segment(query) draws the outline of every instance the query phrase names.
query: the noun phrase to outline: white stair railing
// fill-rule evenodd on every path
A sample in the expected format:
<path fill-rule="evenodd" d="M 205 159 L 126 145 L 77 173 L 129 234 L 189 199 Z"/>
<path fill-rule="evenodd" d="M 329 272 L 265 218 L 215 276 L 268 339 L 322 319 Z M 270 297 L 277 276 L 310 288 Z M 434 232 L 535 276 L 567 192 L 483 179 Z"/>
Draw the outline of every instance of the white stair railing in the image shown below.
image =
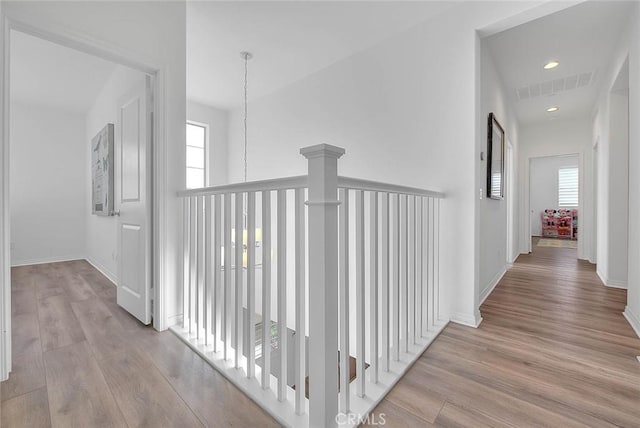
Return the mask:
<path fill-rule="evenodd" d="M 345 150 L 324 144 L 300 150 L 308 160 L 308 175 L 188 190 L 178 193 L 183 199 L 183 323 L 171 329 L 206 360 L 284 425 L 298 427 L 358 426 L 444 327 L 438 315 L 438 281 L 439 201 L 444 195 L 426 190 L 337 176 L 337 163 Z"/>

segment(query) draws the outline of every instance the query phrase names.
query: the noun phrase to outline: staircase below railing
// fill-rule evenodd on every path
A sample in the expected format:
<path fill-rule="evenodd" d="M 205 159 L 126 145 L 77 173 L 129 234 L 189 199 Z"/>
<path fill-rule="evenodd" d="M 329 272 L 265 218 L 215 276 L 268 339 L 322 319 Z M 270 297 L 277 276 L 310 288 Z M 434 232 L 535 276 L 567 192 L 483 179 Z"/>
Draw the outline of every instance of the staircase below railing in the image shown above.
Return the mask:
<path fill-rule="evenodd" d="M 358 426 L 447 324 L 439 316 L 439 202 L 443 195 L 433 191 L 337 176 L 337 160 L 345 151 L 326 144 L 300 150 L 309 161 L 309 175 L 181 191 L 184 202 L 183 229 L 183 323 L 171 329 L 212 365 L 285 426 L 300 427 Z"/>

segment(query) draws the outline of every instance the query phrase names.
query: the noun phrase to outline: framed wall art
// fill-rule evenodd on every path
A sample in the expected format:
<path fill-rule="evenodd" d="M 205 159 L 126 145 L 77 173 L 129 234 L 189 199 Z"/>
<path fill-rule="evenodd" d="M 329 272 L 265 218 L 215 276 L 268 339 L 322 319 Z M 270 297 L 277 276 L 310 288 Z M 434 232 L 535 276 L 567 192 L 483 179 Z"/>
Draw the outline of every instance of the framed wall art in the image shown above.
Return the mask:
<path fill-rule="evenodd" d="M 504 196 L 504 165 L 505 143 L 505 134 L 504 129 L 500 124 L 493 113 L 490 113 L 488 117 L 487 168 L 487 198 L 501 200 Z"/>
<path fill-rule="evenodd" d="M 91 169 L 92 177 L 92 214 L 103 216 L 107 216 L 111 215 L 114 209 L 114 125 L 109 122 L 91 141 L 92 154 L 91 159 L 92 165 Z"/>

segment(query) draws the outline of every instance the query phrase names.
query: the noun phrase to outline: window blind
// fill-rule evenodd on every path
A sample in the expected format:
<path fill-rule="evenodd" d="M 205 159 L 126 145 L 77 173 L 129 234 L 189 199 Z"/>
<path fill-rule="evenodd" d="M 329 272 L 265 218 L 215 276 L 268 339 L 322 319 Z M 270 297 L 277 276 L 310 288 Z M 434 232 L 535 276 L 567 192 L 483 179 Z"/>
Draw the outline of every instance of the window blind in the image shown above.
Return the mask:
<path fill-rule="evenodd" d="M 577 207 L 579 204 L 579 171 L 577 167 L 571 167 L 569 168 L 560 168 L 558 171 L 558 207 Z"/>

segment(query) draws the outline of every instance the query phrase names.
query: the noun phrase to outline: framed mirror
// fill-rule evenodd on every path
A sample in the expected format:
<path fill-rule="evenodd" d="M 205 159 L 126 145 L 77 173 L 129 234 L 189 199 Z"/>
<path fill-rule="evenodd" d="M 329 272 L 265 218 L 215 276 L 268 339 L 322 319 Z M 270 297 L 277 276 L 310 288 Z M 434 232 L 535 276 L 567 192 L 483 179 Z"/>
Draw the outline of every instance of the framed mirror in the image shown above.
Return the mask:
<path fill-rule="evenodd" d="M 500 200 L 504 198 L 504 164 L 505 142 L 505 133 L 503 128 L 495 117 L 494 113 L 490 113 L 488 119 L 487 174 L 487 194 L 488 198 Z"/>

